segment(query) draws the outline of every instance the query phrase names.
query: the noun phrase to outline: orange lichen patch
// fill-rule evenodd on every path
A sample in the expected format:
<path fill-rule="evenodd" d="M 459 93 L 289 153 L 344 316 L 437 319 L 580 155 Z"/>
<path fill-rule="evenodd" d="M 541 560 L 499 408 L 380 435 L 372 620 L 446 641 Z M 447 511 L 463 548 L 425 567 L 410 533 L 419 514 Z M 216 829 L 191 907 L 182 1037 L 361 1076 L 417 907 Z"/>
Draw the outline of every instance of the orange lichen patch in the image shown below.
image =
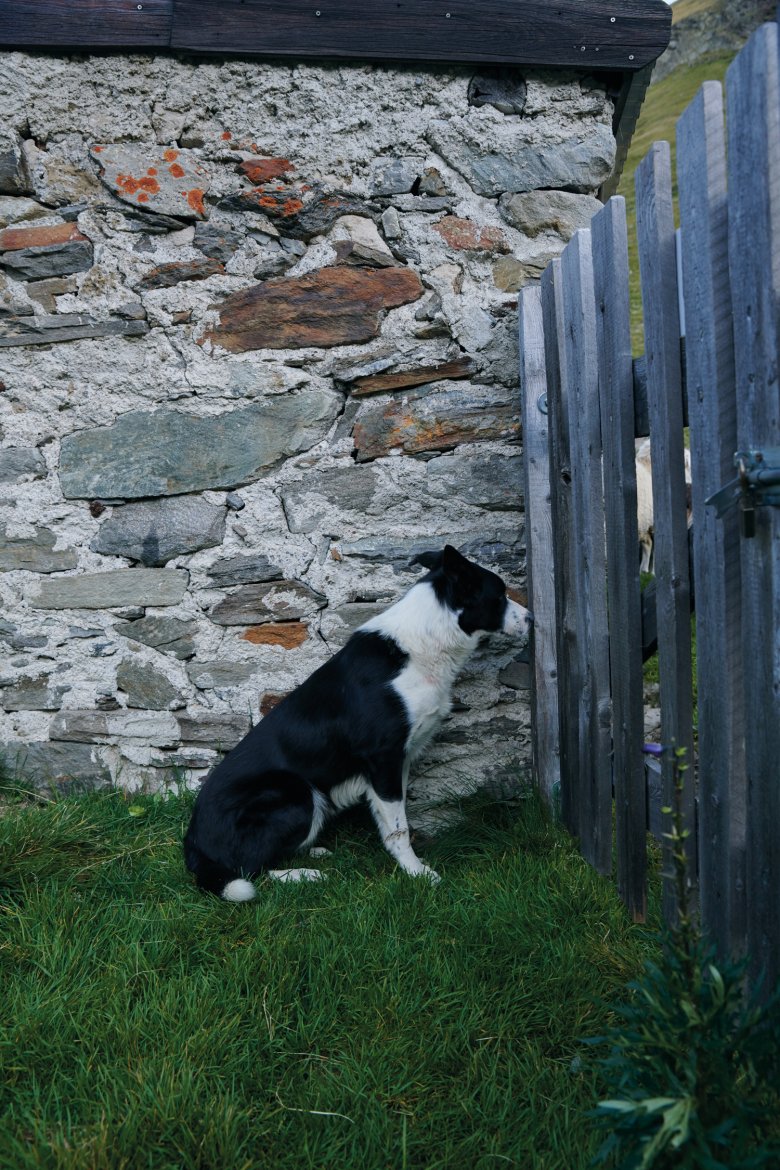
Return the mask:
<path fill-rule="evenodd" d="M 153 177 L 149 176 L 145 176 L 141 179 L 137 179 L 130 175 L 122 174 L 118 174 L 116 181 L 118 189 L 123 193 L 129 195 L 135 194 L 139 191 L 143 191 L 149 194 L 157 194 L 160 190 L 160 186 L 157 180 Z"/>
<path fill-rule="evenodd" d="M 101 153 L 104 149 L 105 148 L 101 145 L 96 145 L 92 147 L 92 149 L 94 153 Z"/>
<path fill-rule="evenodd" d="M 174 163 L 168 168 L 171 175 L 175 178 L 180 178 L 185 175 L 185 171 L 183 167 L 178 163 Z"/>
<path fill-rule="evenodd" d="M 221 135 L 222 140 L 227 141 L 231 139 L 232 135 L 230 131 L 226 130 Z"/>
<path fill-rule="evenodd" d="M 153 167 L 149 167 L 147 171 L 147 175 L 154 176 L 156 176 L 158 172 L 157 173 L 157 168 Z"/>
<path fill-rule="evenodd" d="M 200 216 L 205 216 L 205 209 L 203 200 L 204 194 L 204 190 L 196 187 L 191 190 L 184 193 L 189 206 Z"/>
<path fill-rule="evenodd" d="M 73 241 L 84 241 L 86 238 L 74 223 L 64 223 L 51 226 L 19 228 L 19 227 L 6 228 L 0 232 L 0 251 L 7 251 L 65 243 Z"/>
<path fill-rule="evenodd" d="M 172 149 L 168 149 L 163 152 L 163 157 L 166 162 L 170 163 L 175 161 L 179 156 L 179 151 Z"/>
<path fill-rule="evenodd" d="M 308 629 L 304 622 L 297 621 L 268 623 L 247 628 L 241 635 L 242 639 L 246 640 L 253 644 L 264 645 L 274 645 L 286 649 L 296 648 L 304 643 L 308 637 Z"/>
<path fill-rule="evenodd" d="M 481 226 L 471 220 L 454 216 L 446 216 L 432 227 L 454 250 L 479 250 L 499 252 L 507 252 L 509 247 L 501 229 L 493 226 Z"/>
<path fill-rule="evenodd" d="M 282 177 L 288 172 L 295 169 L 289 160 L 282 158 L 258 158 L 243 161 L 239 166 L 239 171 L 246 175 L 253 184 L 261 185 L 273 179 Z"/>
<path fill-rule="evenodd" d="M 140 192 L 137 197 L 137 201 L 140 203 L 148 202 L 149 196 L 146 192 Z"/>

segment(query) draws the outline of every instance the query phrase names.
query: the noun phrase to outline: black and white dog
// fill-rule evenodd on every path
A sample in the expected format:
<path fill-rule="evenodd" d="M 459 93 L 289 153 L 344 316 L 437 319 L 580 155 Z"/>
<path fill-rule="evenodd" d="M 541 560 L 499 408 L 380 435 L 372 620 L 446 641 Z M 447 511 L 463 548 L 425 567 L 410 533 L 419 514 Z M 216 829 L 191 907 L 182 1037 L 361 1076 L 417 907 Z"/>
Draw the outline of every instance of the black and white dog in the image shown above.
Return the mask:
<path fill-rule="evenodd" d="M 417 857 L 411 845 L 405 805 L 410 766 L 450 710 L 453 679 L 484 635 L 496 631 L 527 636 L 532 622 L 531 612 L 508 598 L 501 577 L 472 563 L 448 544 L 443 551 L 422 554 L 414 560 L 429 570 L 395 605 L 358 628 L 343 648 L 265 716 L 210 774 L 200 789 L 184 843 L 185 859 L 199 886 L 230 901 L 247 901 L 257 894 L 251 879 L 264 872 L 280 878 L 317 878 L 317 870 L 270 870 L 278 858 L 310 848 L 328 817 L 366 797 L 385 847 L 405 872 L 437 881 L 439 877 Z"/>

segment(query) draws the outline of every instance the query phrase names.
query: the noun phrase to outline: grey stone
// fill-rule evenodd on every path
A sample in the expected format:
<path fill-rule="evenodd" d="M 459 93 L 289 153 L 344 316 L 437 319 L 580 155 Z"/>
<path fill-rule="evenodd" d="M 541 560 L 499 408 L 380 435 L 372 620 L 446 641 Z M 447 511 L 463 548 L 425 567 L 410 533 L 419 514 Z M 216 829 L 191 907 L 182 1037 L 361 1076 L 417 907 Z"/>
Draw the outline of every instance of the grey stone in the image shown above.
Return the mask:
<path fill-rule="evenodd" d="M 0 704 L 6 712 L 36 710 L 41 711 L 56 710 L 60 709 L 62 697 L 71 687 L 65 684 L 52 684 L 51 676 L 43 674 L 36 677 L 22 677 L 13 686 L 4 688 Z"/>
<path fill-rule="evenodd" d="M 18 483 L 30 478 L 35 479 L 44 477 L 46 473 L 46 467 L 45 460 L 41 452 L 34 448 L 2 448 L 0 452 L 0 483 Z"/>
<path fill-rule="evenodd" d="M 533 672 L 527 654 L 515 658 L 499 672 L 499 681 L 504 685 L 514 690 L 527 690 L 531 688 Z"/>
<path fill-rule="evenodd" d="M 382 225 L 385 236 L 389 239 L 398 239 L 401 235 L 401 229 L 400 220 L 397 209 L 391 206 L 386 209 L 382 215 Z"/>
<path fill-rule="evenodd" d="M 422 156 L 407 156 L 402 158 L 378 159 L 372 164 L 369 180 L 370 196 L 386 196 L 411 192 L 415 183 L 420 177 L 425 161 Z"/>
<path fill-rule="evenodd" d="M 196 224 L 193 245 L 205 255 L 222 263 L 226 263 L 241 246 L 245 239 L 245 235 L 238 231 L 222 226 L 200 222 Z"/>
<path fill-rule="evenodd" d="M 46 345 L 70 341 L 111 337 L 132 337 L 145 335 L 150 328 L 144 319 L 95 321 L 87 316 L 78 314 L 66 315 L 53 314 L 48 316 L 13 317 L 5 320 L 0 329 L 0 347 L 10 347 L 36 345 Z"/>
<path fill-rule="evenodd" d="M 0 571 L 26 570 L 41 573 L 53 573 L 75 568 L 77 564 L 77 555 L 74 549 L 53 550 L 57 535 L 52 531 L 44 528 L 36 529 L 34 536 L 29 538 L 8 537 L 6 527 L 1 527 L 0 532 Z"/>
<path fill-rule="evenodd" d="M 334 509 L 352 511 L 365 512 L 370 505 L 377 487 L 377 478 L 372 468 L 353 466 L 331 469 L 318 473 L 309 473 L 303 481 L 282 489 L 282 498 L 289 528 L 292 533 L 307 533 L 315 531 Z"/>
<path fill-rule="evenodd" d="M 226 510 L 223 506 L 211 504 L 201 498 L 184 496 L 129 504 L 114 508 L 110 518 L 103 522 L 90 548 L 103 554 L 122 556 L 149 566 L 160 566 L 177 556 L 219 545 L 224 537 Z"/>
<path fill-rule="evenodd" d="M 403 212 L 414 212 L 433 213 L 453 210 L 458 201 L 455 197 L 433 197 L 425 195 L 420 196 L 409 194 L 405 194 L 393 198 L 393 204 L 396 209 Z"/>
<path fill-rule="evenodd" d="M 464 117 L 457 117 L 447 121 L 432 121 L 427 132 L 428 140 L 467 181 L 477 194 L 496 198 L 504 193 L 563 187 L 586 192 L 596 191 L 611 173 L 615 157 L 615 140 L 610 128 L 603 124 L 583 125 L 579 131 L 559 142 L 547 141 L 543 145 L 530 136 L 522 120 L 507 119 L 503 127 L 491 127 L 491 133 L 486 138 L 483 125 Z"/>
<path fill-rule="evenodd" d="M 368 620 L 384 611 L 387 607 L 387 603 L 375 602 L 351 602 L 343 605 L 333 610 L 328 610 L 323 616 L 320 632 L 330 648 L 340 648 L 356 630 Z"/>
<path fill-rule="evenodd" d="M 228 626 L 261 624 L 274 621 L 289 621 L 311 616 L 328 604 L 325 597 L 300 581 L 281 581 L 240 587 L 216 605 L 209 615 L 215 623 Z"/>
<path fill-rule="evenodd" d="M 93 146 L 89 152 L 97 165 L 100 179 L 119 199 L 133 207 L 138 212 L 148 211 L 166 216 L 179 216 L 189 219 L 206 219 L 207 215 L 203 200 L 208 183 L 207 173 L 199 164 L 196 156 L 187 151 L 115 143 Z"/>
<path fill-rule="evenodd" d="M 149 615 L 133 621 L 120 621 L 113 626 L 114 632 L 124 637 L 173 655 L 180 660 L 190 659 L 195 653 L 194 637 L 197 627 L 196 622 L 170 617 L 161 617 Z"/>
<path fill-rule="evenodd" d="M 28 280 L 36 280 L 85 271 L 93 265 L 93 247 L 89 241 L 75 240 L 69 242 L 44 245 L 3 252 L 0 256 L 0 267 L 6 268 L 17 278 Z"/>
<path fill-rule="evenodd" d="M 337 545 L 342 558 L 357 558 L 371 562 L 382 562 L 390 565 L 396 572 L 410 569 L 412 558 L 423 552 L 442 549 L 446 543 L 452 544 L 468 557 L 484 567 L 516 577 L 519 569 L 524 563 L 524 548 L 522 526 L 518 525 L 501 533 L 495 531 L 486 537 L 483 533 L 457 531 L 435 536 L 410 537 L 405 539 L 373 536 L 351 541 L 342 541 Z"/>
<path fill-rule="evenodd" d="M 258 662 L 244 662 L 225 659 L 192 663 L 187 668 L 188 675 L 192 683 L 200 690 L 221 689 L 229 689 L 243 684 L 253 677 L 257 675 L 261 668 Z"/>
<path fill-rule="evenodd" d="M 3 130 L 0 134 L 0 195 L 28 195 L 33 193 L 32 183 L 23 150 L 20 136 L 13 131 Z"/>
<path fill-rule="evenodd" d="M 101 759 L 96 749 L 87 744 L 39 741 L 25 744 L 13 743 L 0 744 L 0 763 L 13 782 L 30 783 L 41 789 L 53 789 L 63 794 L 90 791 L 111 785 L 111 775 L 108 767 Z"/>
<path fill-rule="evenodd" d="M 104 633 L 103 629 L 95 627 L 88 628 L 76 626 L 70 626 L 68 630 L 69 637 L 84 640 L 102 636 Z"/>
<path fill-rule="evenodd" d="M 428 493 L 436 499 L 447 499 L 456 498 L 471 506 L 493 510 L 515 511 L 523 508 L 523 458 L 520 453 L 504 456 L 493 454 L 464 455 L 456 453 L 431 460 L 426 466 L 426 485 Z"/>
<path fill-rule="evenodd" d="M 96 573 L 87 573 L 76 576 L 57 578 L 42 582 L 38 593 L 30 601 L 32 608 L 63 609 L 104 609 L 136 604 L 154 606 L 176 605 L 186 593 L 189 575 L 185 570 L 145 569 L 120 569 Z"/>
<path fill-rule="evenodd" d="M 177 747 L 179 742 L 179 727 L 175 716 L 168 712 L 152 712 L 122 709 L 115 711 L 104 711 L 71 709 L 61 711 L 53 717 L 48 730 L 51 740 L 87 743 L 113 742 L 118 738 L 137 740 L 154 747 Z"/>
<path fill-rule="evenodd" d="M 339 396 L 326 389 L 309 390 L 281 395 L 217 416 L 201 418 L 173 410 L 130 412 L 121 416 L 113 426 L 87 430 L 63 438 L 60 462 L 60 481 L 66 498 L 132 498 L 173 495 L 215 488 L 231 488 L 251 481 L 286 456 L 307 449 L 323 437 L 342 404 Z"/>
<path fill-rule="evenodd" d="M 184 706 L 184 700 L 180 692 L 163 673 L 157 670 L 150 664 L 126 658 L 117 669 L 117 687 L 126 694 L 129 707 L 156 710 L 168 710 Z"/>
<path fill-rule="evenodd" d="M 48 314 L 55 314 L 57 310 L 57 297 L 77 291 L 77 284 L 75 276 L 66 277 L 56 277 L 28 283 L 26 287 L 26 291 L 30 298 L 40 304 Z"/>
<path fill-rule="evenodd" d="M 238 555 L 216 562 L 208 571 L 208 577 L 215 588 L 226 588 L 239 585 L 259 583 L 280 580 L 283 576 L 282 569 L 263 554 L 254 555 Z"/>
<path fill-rule="evenodd" d="M 20 196 L 8 196 L 0 195 L 0 228 L 51 215 L 51 209 L 28 197 Z"/>
<path fill-rule="evenodd" d="M 569 192 L 549 190 L 502 195 L 499 203 L 499 209 L 506 221 L 532 239 L 544 231 L 553 232 L 567 242 L 579 228 L 587 228 L 593 215 L 602 208 L 602 204 L 596 197 Z"/>
<path fill-rule="evenodd" d="M 499 70 L 494 73 L 474 76 L 469 83 L 468 98 L 469 104 L 477 107 L 489 104 L 507 116 L 521 114 L 525 108 L 527 96 L 527 87 L 524 79 L 515 73 L 504 70 Z"/>
<path fill-rule="evenodd" d="M 243 510 L 246 506 L 245 502 L 238 492 L 231 492 L 226 495 L 225 502 L 228 508 L 237 512 Z"/>
<path fill-rule="evenodd" d="M 179 715 L 180 736 L 183 742 L 189 744 L 205 744 L 222 751 L 231 750 L 247 733 L 251 727 L 251 721 L 248 714 L 214 713 L 200 711 L 194 714 Z"/>

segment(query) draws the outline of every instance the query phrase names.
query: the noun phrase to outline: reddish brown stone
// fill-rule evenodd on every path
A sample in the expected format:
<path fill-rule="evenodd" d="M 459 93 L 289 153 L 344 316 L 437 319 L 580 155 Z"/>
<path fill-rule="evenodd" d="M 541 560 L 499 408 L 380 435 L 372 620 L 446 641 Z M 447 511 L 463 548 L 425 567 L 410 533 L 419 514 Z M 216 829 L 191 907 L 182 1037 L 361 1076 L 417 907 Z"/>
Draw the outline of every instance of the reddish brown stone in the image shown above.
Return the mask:
<path fill-rule="evenodd" d="M 497 227 L 483 227 L 470 220 L 453 216 L 447 216 L 432 226 L 438 232 L 449 246 L 457 250 L 477 250 L 497 252 L 509 252 L 509 247 L 502 231 Z"/>
<path fill-rule="evenodd" d="M 278 158 L 253 158 L 243 161 L 238 168 L 251 182 L 257 186 L 267 183 L 274 179 L 283 178 L 286 173 L 295 169 L 288 159 Z"/>
<path fill-rule="evenodd" d="M 243 639 L 255 644 L 278 646 L 285 649 L 293 649 L 303 644 L 308 638 L 308 629 L 304 622 L 298 621 L 286 621 L 288 622 L 268 623 L 248 628 L 240 635 Z"/>
<path fill-rule="evenodd" d="M 264 692 L 261 697 L 260 702 L 260 713 L 263 717 L 266 715 L 286 697 L 285 693 Z"/>
<path fill-rule="evenodd" d="M 88 242 L 86 238 L 79 230 L 75 223 L 67 222 L 51 226 L 29 227 L 11 227 L 0 231 L 0 251 L 8 251 L 47 246 L 72 242 Z"/>
<path fill-rule="evenodd" d="M 446 379 L 452 380 L 470 377 L 475 372 L 475 364 L 468 358 L 462 358 L 434 367 L 417 368 L 409 371 L 375 375 L 359 378 L 350 386 L 352 396 L 360 396 L 418 386 Z"/>
<path fill-rule="evenodd" d="M 413 390 L 403 395 L 363 406 L 353 428 L 353 436 L 359 462 L 375 459 L 399 449 L 407 454 L 450 449 L 464 443 L 488 440 L 514 440 L 520 436 L 519 410 L 507 402 L 493 399 L 486 392 L 465 388 L 456 390 Z"/>
<path fill-rule="evenodd" d="M 170 287 L 180 282 L 187 281 L 203 280 L 215 274 L 224 273 L 224 265 L 217 261 L 212 259 L 172 262 L 158 266 L 147 273 L 135 287 L 140 291 L 146 291 Z"/>
<path fill-rule="evenodd" d="M 205 337 L 233 353 L 263 348 L 274 349 L 333 346 L 360 343 L 378 336 L 382 311 L 417 300 L 424 292 L 419 277 L 413 270 L 404 268 L 372 269 L 337 267 L 319 270 L 300 277 L 272 279 L 230 296 L 220 305 L 220 323 Z"/>

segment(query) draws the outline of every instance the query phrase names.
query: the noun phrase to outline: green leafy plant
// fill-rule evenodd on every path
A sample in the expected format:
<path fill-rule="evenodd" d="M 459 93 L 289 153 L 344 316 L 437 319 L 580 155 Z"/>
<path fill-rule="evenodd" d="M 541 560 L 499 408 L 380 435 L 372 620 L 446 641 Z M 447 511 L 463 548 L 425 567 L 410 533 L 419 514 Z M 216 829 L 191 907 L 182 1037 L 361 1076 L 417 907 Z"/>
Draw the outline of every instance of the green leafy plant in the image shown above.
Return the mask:
<path fill-rule="evenodd" d="M 745 962 L 717 961 L 712 947 L 701 934 L 692 905 L 681 798 L 686 769 L 684 748 L 674 751 L 674 808 L 662 810 L 672 818 L 668 841 L 676 899 L 677 919 L 663 931 L 663 965 L 648 962 L 643 977 L 628 985 L 631 995 L 628 1001 L 611 1007 L 618 1019 L 608 1033 L 587 1042 L 609 1046 L 609 1055 L 601 1061 L 601 1072 L 611 1097 L 599 1102 L 593 1116 L 608 1133 L 594 1161 L 627 1170 L 648 1170 L 652 1167 L 694 1170 L 756 1170 L 780 1166 L 780 1134 L 776 1125 L 780 1110 L 777 1088 L 780 1071 L 780 988 L 763 1003 L 760 986 L 745 992 Z"/>

